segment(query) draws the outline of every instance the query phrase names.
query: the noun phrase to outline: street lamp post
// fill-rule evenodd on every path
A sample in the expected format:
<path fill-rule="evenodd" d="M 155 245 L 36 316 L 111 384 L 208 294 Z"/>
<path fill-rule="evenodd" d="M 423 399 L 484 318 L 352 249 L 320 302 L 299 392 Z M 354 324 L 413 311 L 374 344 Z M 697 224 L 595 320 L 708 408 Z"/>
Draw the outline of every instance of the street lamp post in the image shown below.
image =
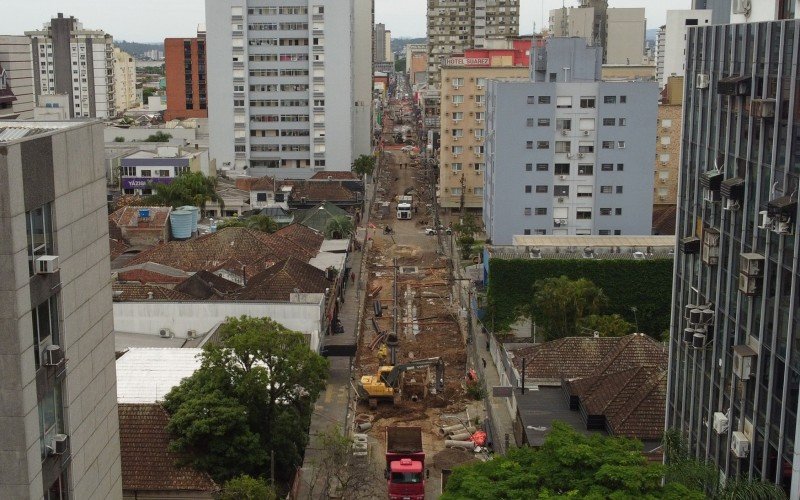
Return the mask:
<path fill-rule="evenodd" d="M 635 321 L 636 333 L 639 333 L 638 317 L 637 312 L 638 311 L 637 307 L 633 306 L 629 308 L 634 314 Z"/>

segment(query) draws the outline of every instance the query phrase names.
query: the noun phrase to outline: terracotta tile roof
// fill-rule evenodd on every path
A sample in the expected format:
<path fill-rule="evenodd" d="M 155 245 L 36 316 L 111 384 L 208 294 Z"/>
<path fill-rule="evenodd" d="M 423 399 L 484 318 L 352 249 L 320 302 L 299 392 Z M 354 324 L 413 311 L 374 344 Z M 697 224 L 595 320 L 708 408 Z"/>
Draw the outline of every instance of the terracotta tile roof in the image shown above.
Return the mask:
<path fill-rule="evenodd" d="M 109 238 L 110 250 L 110 259 L 113 260 L 120 256 L 127 250 L 128 246 L 125 242 L 120 239 Z"/>
<path fill-rule="evenodd" d="M 514 350 L 514 366 L 521 371 L 523 356 L 526 360 L 526 378 L 544 380 L 563 380 L 602 374 L 608 371 L 617 371 L 646 364 L 660 365 L 667 362 L 667 351 L 663 345 L 643 334 L 633 334 L 622 337 L 568 337 L 530 347 Z"/>
<path fill-rule="evenodd" d="M 282 238 L 246 228 L 230 227 L 210 234 L 184 241 L 174 241 L 159 245 L 142 252 L 130 261 L 129 265 L 152 262 L 194 272 L 202 270 L 213 271 L 233 265 L 238 270 L 244 268 L 247 276 L 253 276 L 276 262 L 294 255 L 300 257 L 308 254 L 311 259 L 312 250 L 302 251 L 288 244 Z"/>
<path fill-rule="evenodd" d="M 174 289 L 198 299 L 224 298 L 228 294 L 240 290 L 241 286 L 233 282 L 205 270 L 201 270 L 183 281 Z"/>
<path fill-rule="evenodd" d="M 349 171 L 321 171 L 314 174 L 311 178 L 313 180 L 326 180 L 330 179 L 337 180 L 359 180 L 358 176 L 354 173 Z"/>
<path fill-rule="evenodd" d="M 169 416 L 160 404 L 118 404 L 122 481 L 123 490 L 130 491 L 206 492 L 216 492 L 218 487 L 208 474 L 189 467 L 179 467 L 175 464 L 182 456 L 169 450 L 170 437 L 167 430 Z"/>
<path fill-rule="evenodd" d="M 155 285 L 146 285 L 131 283 L 114 283 L 112 286 L 114 293 L 114 301 L 118 301 L 122 302 L 129 301 L 186 301 L 195 300 L 193 296 L 168 288 Z M 152 293 L 152 298 L 148 295 Z"/>
<path fill-rule="evenodd" d="M 342 185 L 342 183 L 337 181 L 290 181 L 283 184 L 292 186 L 291 201 L 298 203 L 305 197 L 307 203 L 317 203 L 327 201 L 334 203 L 350 202 L 354 202 L 358 201 L 357 194 L 353 191 Z"/>
<path fill-rule="evenodd" d="M 276 264 L 252 278 L 240 293 L 236 294 L 236 299 L 241 300 L 288 301 L 291 293 L 323 293 L 331 286 L 331 282 L 327 280 L 325 272 L 292 257 Z"/>
<path fill-rule="evenodd" d="M 182 282 L 188 279 L 184 276 L 175 276 L 166 274 L 151 270 L 138 268 L 140 269 L 132 269 L 124 271 L 118 271 L 118 281 L 123 282 L 137 282 L 143 284 L 149 284 L 174 285 Z"/>
<path fill-rule="evenodd" d="M 146 228 L 164 228 L 168 222 L 172 207 L 161 207 L 159 206 L 149 207 L 127 206 L 121 208 L 109 215 L 109 220 L 120 227 L 137 228 L 143 229 Z M 150 221 L 144 222 L 139 220 L 139 210 L 146 209 L 150 211 Z"/>
<path fill-rule="evenodd" d="M 671 205 L 657 206 L 659 205 L 653 207 L 652 226 L 654 229 L 654 234 L 663 235 L 674 235 L 676 227 L 676 219 L 677 205 Z"/>
<path fill-rule="evenodd" d="M 320 232 L 305 225 L 299 223 L 295 223 L 284 227 L 273 233 L 273 236 L 286 240 L 297 246 L 303 254 L 303 256 L 308 256 L 308 260 L 316 256 L 320 249 L 324 240 L 324 235 Z"/>
<path fill-rule="evenodd" d="M 276 181 L 274 177 L 264 176 L 266 177 L 259 178 L 250 184 L 250 191 L 267 191 L 276 192 Z"/>

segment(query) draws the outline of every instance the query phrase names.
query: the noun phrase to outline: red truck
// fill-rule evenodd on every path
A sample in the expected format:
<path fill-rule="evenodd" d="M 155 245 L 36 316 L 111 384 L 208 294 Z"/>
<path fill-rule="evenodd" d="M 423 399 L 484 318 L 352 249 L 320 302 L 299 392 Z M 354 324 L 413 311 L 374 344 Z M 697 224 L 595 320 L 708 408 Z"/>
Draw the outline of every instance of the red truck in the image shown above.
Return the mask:
<path fill-rule="evenodd" d="M 386 469 L 385 473 L 388 483 L 388 494 L 389 500 L 424 500 L 425 496 L 425 456 L 422 445 L 422 432 L 420 427 L 386 427 Z"/>

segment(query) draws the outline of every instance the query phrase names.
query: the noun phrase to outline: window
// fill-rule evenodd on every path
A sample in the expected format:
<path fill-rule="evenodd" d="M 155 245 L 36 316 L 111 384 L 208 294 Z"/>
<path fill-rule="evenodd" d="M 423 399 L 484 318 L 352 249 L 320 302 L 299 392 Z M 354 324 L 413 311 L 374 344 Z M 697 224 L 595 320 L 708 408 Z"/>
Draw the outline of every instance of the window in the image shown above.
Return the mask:
<path fill-rule="evenodd" d="M 571 130 L 571 120 L 569 119 L 557 118 L 556 121 L 556 129 L 559 130 Z"/>
<path fill-rule="evenodd" d="M 548 191 L 548 186 L 546 185 L 537 185 L 536 188 L 536 193 L 547 193 Z"/>
<path fill-rule="evenodd" d="M 532 191 L 532 186 L 530 185 L 526 185 L 524 189 L 525 189 L 525 193 L 531 193 Z"/>
<path fill-rule="evenodd" d="M 621 230 L 614 230 L 614 235 L 620 235 L 622 234 Z"/>
<path fill-rule="evenodd" d="M 526 149 L 533 149 L 533 141 L 526 141 Z"/>
<path fill-rule="evenodd" d="M 451 194 L 455 196 L 460 196 L 462 193 L 462 188 L 458 187 L 458 188 L 453 187 L 455 188 L 451 188 Z"/>
<path fill-rule="evenodd" d="M 627 99 L 625 95 L 623 95 L 619 97 L 619 102 L 622 103 L 626 103 L 627 101 Z"/>
<path fill-rule="evenodd" d="M 622 194 L 623 192 L 623 186 L 616 186 L 616 193 L 618 194 Z"/>
<path fill-rule="evenodd" d="M 593 175 L 593 165 L 591 164 L 579 164 L 578 167 L 578 175 L 582 175 L 586 176 Z"/>
<path fill-rule="evenodd" d="M 612 209 L 610 208 L 600 208 L 600 215 L 603 216 L 610 216 L 612 212 Z"/>
<path fill-rule="evenodd" d="M 614 149 L 615 145 L 615 141 L 602 141 L 602 146 L 601 144 L 602 149 Z"/>
<path fill-rule="evenodd" d="M 620 149 L 625 149 L 626 145 L 625 141 L 617 141 L 617 148 Z"/>
<path fill-rule="evenodd" d="M 453 171 L 456 172 L 461 171 L 462 169 L 462 163 L 452 163 L 451 166 Z"/>
<path fill-rule="evenodd" d="M 529 163 L 525 165 L 525 169 L 527 172 L 531 172 L 533 169 L 533 164 Z"/>
<path fill-rule="evenodd" d="M 35 367 L 37 370 L 41 365 L 43 353 L 47 346 L 52 345 L 58 345 L 60 340 L 57 297 L 53 296 L 36 307 L 32 309 L 33 342 Z"/>
<path fill-rule="evenodd" d="M 460 104 L 464 102 L 464 96 L 462 95 L 452 95 L 452 103 L 455 104 Z"/>
<path fill-rule="evenodd" d="M 556 163 L 554 167 L 554 174 L 557 175 L 569 175 L 570 173 L 570 164 Z"/>
<path fill-rule="evenodd" d="M 569 196 L 569 186 L 565 185 L 555 185 L 553 194 L 557 197 L 564 197 Z"/>
<path fill-rule="evenodd" d="M 602 124 L 604 125 L 602 126 L 615 126 L 616 121 L 615 118 L 603 118 Z"/>
<path fill-rule="evenodd" d="M 473 146 L 473 151 L 476 156 L 481 156 L 483 155 L 485 150 L 483 145 Z"/>
<path fill-rule="evenodd" d="M 527 118 L 526 122 L 526 126 L 529 127 L 533 127 L 535 122 L 534 118 Z"/>
<path fill-rule="evenodd" d="M 592 218 L 592 213 L 591 209 L 577 209 L 576 214 L 576 219 L 581 220 L 591 220 Z"/>
<path fill-rule="evenodd" d="M 524 235 L 531 235 L 531 230 L 529 229 L 524 229 Z"/>
<path fill-rule="evenodd" d="M 580 142 L 579 144 L 579 148 L 578 152 L 581 153 L 587 154 L 588 153 L 593 153 L 594 151 L 594 144 L 591 142 Z"/>
<path fill-rule="evenodd" d="M 463 119 L 463 112 L 454 112 L 452 116 L 454 122 L 457 122 Z"/>
<path fill-rule="evenodd" d="M 458 155 L 462 153 L 463 151 L 463 147 L 461 146 L 452 146 L 452 154 L 454 155 Z"/>
<path fill-rule="evenodd" d="M 474 190 L 474 195 L 479 196 L 483 196 L 483 188 L 481 187 L 475 187 Z"/>
<path fill-rule="evenodd" d="M 549 104 L 551 103 L 551 99 L 550 96 L 539 96 L 538 99 L 538 103 L 541 104 Z"/>
<path fill-rule="evenodd" d="M 543 171 L 545 172 L 549 170 L 549 164 L 545 163 L 537 163 L 536 166 L 536 170 L 539 171 Z"/>
<path fill-rule="evenodd" d="M 550 146 L 548 141 L 537 141 L 537 149 L 541 149 L 539 150 L 545 149 L 549 149 Z"/>
<path fill-rule="evenodd" d="M 622 215 L 622 208 L 616 208 L 615 211 L 615 215 L 619 216 Z"/>
<path fill-rule="evenodd" d="M 475 163 L 474 166 L 474 170 L 477 172 L 483 172 L 485 169 L 485 163 Z"/>
<path fill-rule="evenodd" d="M 463 129 L 452 129 L 452 136 L 457 138 L 463 136 Z"/>
<path fill-rule="evenodd" d="M 601 165 L 601 171 L 613 171 L 614 169 L 614 165 L 609 163 L 605 163 Z"/>
<path fill-rule="evenodd" d="M 659 157 L 660 161 L 663 163 L 668 163 L 670 160 L 670 155 L 667 153 L 662 153 Z"/>
<path fill-rule="evenodd" d="M 601 194 L 612 194 L 613 191 L 612 186 L 601 186 L 600 190 Z"/>
<path fill-rule="evenodd" d="M 54 246 L 52 229 L 51 204 L 48 204 L 26 213 L 27 238 L 28 248 L 29 272 L 31 276 L 35 274 L 35 260 L 39 257 L 45 255 L 52 255 L 54 252 Z"/>
<path fill-rule="evenodd" d="M 267 193 L 256 193 L 256 200 L 259 202 L 266 202 L 267 200 Z"/>
<path fill-rule="evenodd" d="M 41 457 L 43 461 L 49 455 L 48 446 L 55 434 L 62 433 L 63 429 L 63 412 L 62 381 L 56 381 L 50 389 L 45 392 L 42 398 L 38 403 L 38 408 L 40 428 L 40 437 Z"/>
<path fill-rule="evenodd" d="M 663 128 L 670 128 L 672 125 L 672 120 L 670 119 L 662 119 L 661 124 Z"/>
<path fill-rule="evenodd" d="M 584 131 L 590 131 L 595 130 L 595 118 L 580 118 L 579 123 L 579 130 Z"/>
<path fill-rule="evenodd" d="M 558 153 L 570 153 L 571 151 L 571 145 L 570 141 L 556 141 L 555 144 L 555 152 Z"/>
<path fill-rule="evenodd" d="M 615 104 L 616 102 L 616 96 L 604 96 L 604 103 L 607 104 Z"/>
<path fill-rule="evenodd" d="M 539 118 L 537 121 L 537 125 L 539 126 L 548 127 L 550 126 L 550 119 L 548 118 Z"/>
<path fill-rule="evenodd" d="M 592 197 L 593 191 L 593 186 L 585 185 L 581 185 L 583 186 L 577 186 L 577 196 L 580 197 Z"/>
<path fill-rule="evenodd" d="M 591 109 L 595 108 L 595 98 L 593 97 L 581 97 L 580 102 L 580 108 L 585 109 Z"/>
<path fill-rule="evenodd" d="M 527 96 L 527 104 L 535 104 L 536 100 L 535 101 L 535 96 Z"/>
<path fill-rule="evenodd" d="M 618 164 L 617 165 L 617 171 L 623 171 L 624 169 L 624 164 L 620 163 Z"/>
<path fill-rule="evenodd" d="M 547 215 L 547 208 L 545 207 L 537 207 L 535 211 L 535 214 L 540 216 L 543 215 Z"/>
<path fill-rule="evenodd" d="M 524 212 L 523 212 L 525 216 L 531 216 L 532 214 L 532 209 L 529 207 L 525 208 L 524 207 Z"/>
<path fill-rule="evenodd" d="M 619 126 L 626 126 L 627 120 L 626 118 L 619 118 L 618 121 Z"/>
<path fill-rule="evenodd" d="M 572 108 L 572 97 L 570 96 L 558 96 L 556 102 L 556 107 L 562 109 L 567 109 Z"/>

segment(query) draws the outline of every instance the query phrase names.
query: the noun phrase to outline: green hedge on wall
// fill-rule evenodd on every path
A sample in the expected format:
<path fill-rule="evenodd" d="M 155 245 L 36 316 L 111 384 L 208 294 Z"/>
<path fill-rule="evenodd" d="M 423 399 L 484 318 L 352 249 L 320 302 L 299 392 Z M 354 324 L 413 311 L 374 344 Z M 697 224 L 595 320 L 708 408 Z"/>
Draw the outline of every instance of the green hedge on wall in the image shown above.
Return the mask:
<path fill-rule="evenodd" d="M 673 271 L 673 259 L 631 260 L 557 259 L 519 259 L 513 260 L 491 259 L 489 263 L 488 313 L 494 317 L 495 330 L 505 330 L 516 320 L 522 310 L 528 306 L 532 298 L 533 284 L 538 280 L 565 275 L 571 279 L 586 278 L 601 288 L 609 299 L 609 306 L 603 310 L 602 314 L 619 314 L 633 324 L 634 315 L 630 309 L 634 305 L 637 309 L 639 330 L 658 339 L 669 328 Z"/>

